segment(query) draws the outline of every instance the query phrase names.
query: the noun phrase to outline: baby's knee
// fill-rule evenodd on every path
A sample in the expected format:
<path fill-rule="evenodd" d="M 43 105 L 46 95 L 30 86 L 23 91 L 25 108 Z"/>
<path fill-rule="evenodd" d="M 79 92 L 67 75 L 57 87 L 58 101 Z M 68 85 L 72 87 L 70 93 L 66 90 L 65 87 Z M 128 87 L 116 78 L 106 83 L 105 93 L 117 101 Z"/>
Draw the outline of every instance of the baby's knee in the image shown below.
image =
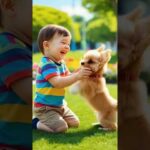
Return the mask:
<path fill-rule="evenodd" d="M 57 124 L 53 130 L 53 131 L 57 133 L 62 132 L 66 132 L 68 128 L 68 126 L 66 122 L 62 120 L 58 122 L 57 123 Z"/>
<path fill-rule="evenodd" d="M 67 131 L 68 127 L 69 126 L 61 126 L 63 127 L 59 127 L 54 130 L 54 132 L 58 133 L 62 133 Z"/>
<path fill-rule="evenodd" d="M 75 119 L 67 121 L 69 127 L 79 127 L 80 123 L 81 122 L 77 119 Z"/>

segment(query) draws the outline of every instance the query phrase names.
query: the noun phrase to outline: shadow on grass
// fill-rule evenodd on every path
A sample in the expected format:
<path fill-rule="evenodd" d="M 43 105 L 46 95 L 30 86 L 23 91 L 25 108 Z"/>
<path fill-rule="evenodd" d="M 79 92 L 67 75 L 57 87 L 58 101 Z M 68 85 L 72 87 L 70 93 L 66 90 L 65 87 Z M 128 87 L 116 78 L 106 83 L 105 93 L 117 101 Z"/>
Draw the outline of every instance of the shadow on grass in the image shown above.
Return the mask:
<path fill-rule="evenodd" d="M 41 132 L 42 131 L 35 131 L 34 129 L 33 134 L 33 142 L 38 141 L 36 140 L 44 139 L 48 141 L 50 145 L 52 143 L 57 143 L 68 144 L 68 143 L 72 144 L 76 144 L 80 143 L 83 139 L 92 136 L 90 137 L 95 136 L 101 136 L 99 135 L 105 136 L 106 134 L 108 135 L 109 133 L 112 134 L 112 132 L 102 131 L 103 130 L 98 130 L 98 127 L 93 127 L 86 130 L 83 130 L 77 131 L 70 129 L 72 130 L 65 133 L 57 133 L 53 134 Z"/>

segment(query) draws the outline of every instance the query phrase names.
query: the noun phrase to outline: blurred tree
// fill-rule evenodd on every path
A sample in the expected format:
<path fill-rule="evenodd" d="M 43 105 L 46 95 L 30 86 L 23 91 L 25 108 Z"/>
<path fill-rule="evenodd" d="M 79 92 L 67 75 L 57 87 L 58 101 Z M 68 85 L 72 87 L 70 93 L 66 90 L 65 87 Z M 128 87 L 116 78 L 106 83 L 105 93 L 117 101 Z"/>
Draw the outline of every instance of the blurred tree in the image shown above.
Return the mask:
<path fill-rule="evenodd" d="M 86 45 L 86 35 L 85 31 L 86 33 L 85 28 L 85 21 L 84 17 L 77 15 L 73 15 L 72 18 L 75 23 L 79 25 L 78 26 L 80 31 L 80 40 L 78 40 L 76 44 L 77 44 L 77 48 L 80 49 L 86 49 L 87 48 Z"/>
<path fill-rule="evenodd" d="M 89 41 L 96 42 L 106 42 L 110 41 L 112 44 L 116 41 L 117 23 L 116 13 L 117 9 L 117 0 L 92 0 L 94 1 L 88 0 L 82 0 L 82 4 L 91 12 L 92 12 L 94 17 L 90 20 L 88 21 L 87 26 L 87 38 Z"/>
<path fill-rule="evenodd" d="M 48 24 L 54 24 L 61 25 L 69 29 L 71 32 L 74 40 L 78 42 L 81 39 L 80 34 L 79 27 L 80 29 L 79 25 L 73 22 L 70 16 L 68 16 L 68 14 L 59 10 L 58 10 L 50 7 L 34 5 L 33 8 L 33 41 L 36 41 L 39 30 L 44 26 Z"/>
<path fill-rule="evenodd" d="M 73 33 L 72 33 L 74 37 L 74 39 L 76 42 L 80 42 L 81 38 L 80 29 L 80 24 L 76 22 L 73 22 L 72 26 L 73 30 Z"/>
<path fill-rule="evenodd" d="M 90 12 L 94 12 L 94 13 L 96 12 L 102 14 L 102 13 L 104 14 L 109 11 L 111 11 L 115 14 L 116 14 L 117 8 L 117 0 L 91 0 L 93 1 L 89 0 L 82 0 L 83 7 L 84 5 Z"/>
<path fill-rule="evenodd" d="M 99 18 L 95 18 L 89 21 L 87 25 L 87 39 L 93 42 L 106 42 L 110 41 L 113 45 L 113 43 L 116 39 L 116 35 L 117 25 L 116 17 L 114 16 L 112 12 L 109 12 L 105 14 L 105 19 L 100 17 Z"/>
<path fill-rule="evenodd" d="M 84 20 L 85 19 L 81 16 L 77 15 L 73 15 L 72 18 L 74 21 L 79 23 L 82 24 L 82 23 Z"/>

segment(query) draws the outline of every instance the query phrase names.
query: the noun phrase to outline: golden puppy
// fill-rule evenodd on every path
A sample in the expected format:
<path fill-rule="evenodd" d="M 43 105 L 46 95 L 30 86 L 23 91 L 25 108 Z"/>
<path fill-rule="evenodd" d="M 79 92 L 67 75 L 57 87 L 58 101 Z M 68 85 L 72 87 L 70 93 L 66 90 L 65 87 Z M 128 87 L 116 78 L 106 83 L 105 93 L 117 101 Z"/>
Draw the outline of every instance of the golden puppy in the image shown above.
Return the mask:
<path fill-rule="evenodd" d="M 85 97 L 85 98 L 88 102 L 94 109 L 97 113 L 97 118 L 101 125 L 104 130 L 116 130 L 117 128 L 117 101 L 113 98 L 111 97 L 107 88 L 105 79 L 103 76 L 105 65 L 107 64 L 111 57 L 111 51 L 103 51 L 103 47 L 100 48 L 96 50 L 91 50 L 86 53 L 83 58 L 81 62 L 81 67 L 90 67 L 93 72 L 93 73 L 89 78 L 85 79 L 83 79 L 76 84 L 76 89 L 78 89 L 83 97 Z"/>

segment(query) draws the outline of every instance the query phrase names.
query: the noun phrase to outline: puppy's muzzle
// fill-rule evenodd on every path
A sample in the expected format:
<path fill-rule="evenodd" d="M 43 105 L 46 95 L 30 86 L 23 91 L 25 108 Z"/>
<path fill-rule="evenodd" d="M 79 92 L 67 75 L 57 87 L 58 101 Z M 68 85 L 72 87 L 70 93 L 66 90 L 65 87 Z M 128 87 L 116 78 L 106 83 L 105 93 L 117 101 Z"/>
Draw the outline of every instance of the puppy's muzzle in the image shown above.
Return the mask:
<path fill-rule="evenodd" d="M 81 65 L 84 66 L 86 64 L 83 62 L 81 62 Z"/>

